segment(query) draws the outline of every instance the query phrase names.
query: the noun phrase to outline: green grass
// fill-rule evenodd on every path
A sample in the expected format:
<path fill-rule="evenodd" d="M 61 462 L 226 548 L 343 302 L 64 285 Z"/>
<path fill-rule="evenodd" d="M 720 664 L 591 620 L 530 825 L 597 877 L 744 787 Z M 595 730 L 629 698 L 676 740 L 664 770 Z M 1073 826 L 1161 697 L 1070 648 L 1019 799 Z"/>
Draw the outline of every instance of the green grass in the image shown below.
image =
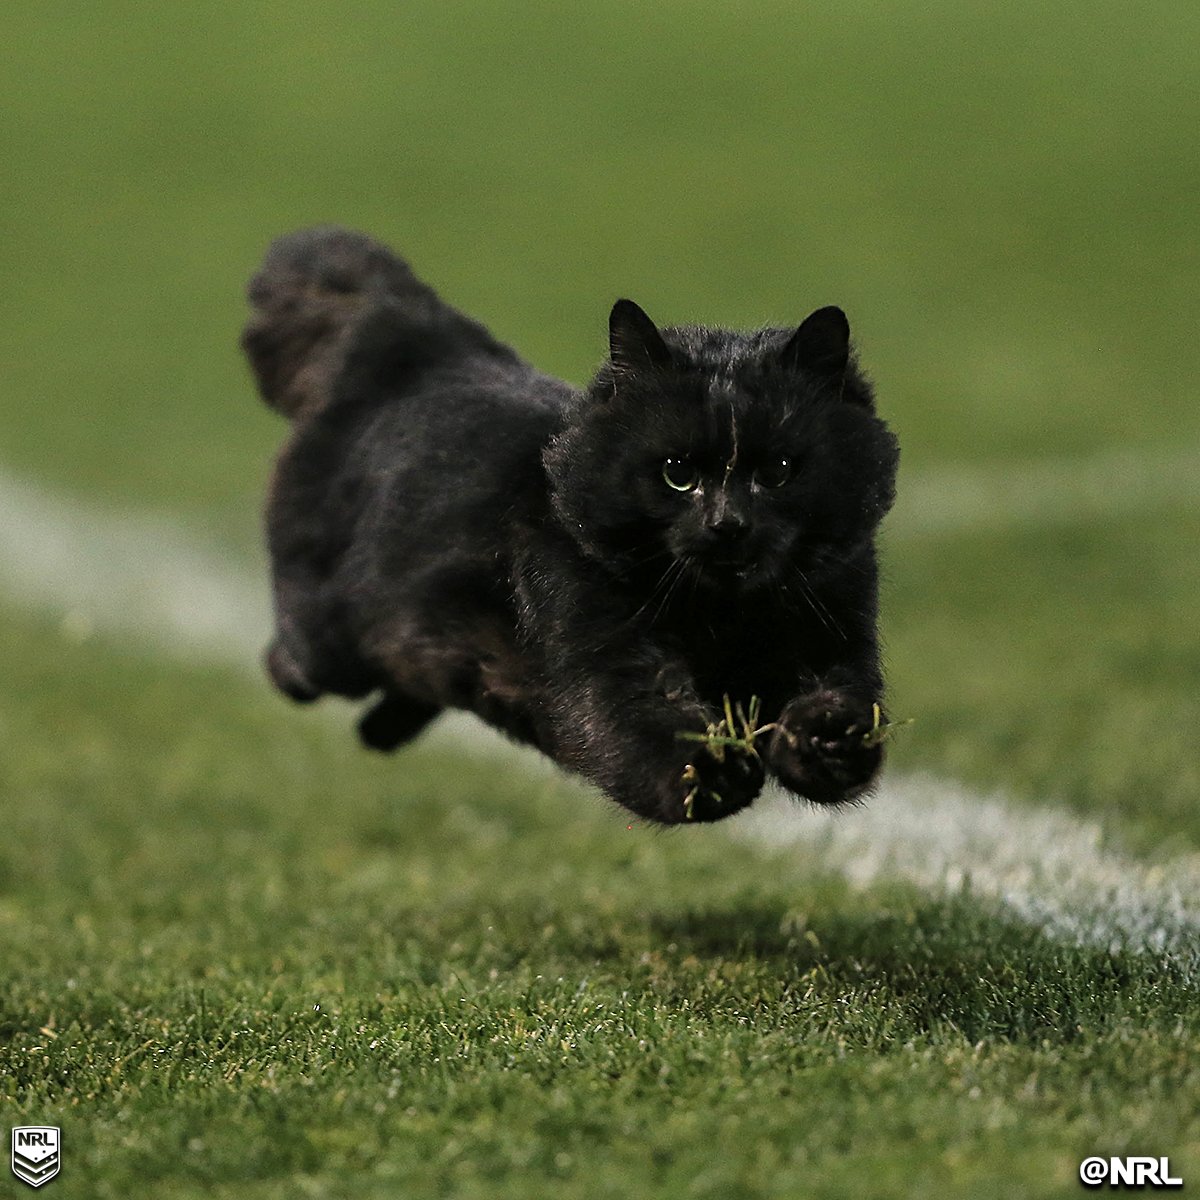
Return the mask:
<path fill-rule="evenodd" d="M 0 610 L 0 1109 L 14 1121 L 63 1123 L 66 1165 L 47 1192 L 65 1196 L 1030 1196 L 1074 1194 L 1085 1154 L 1170 1154 L 1176 1175 L 1200 1171 L 1196 988 L 1169 962 L 1048 942 L 976 899 L 880 886 L 858 893 L 803 848 L 773 860 L 712 830 L 650 834 L 563 779 L 429 745 L 387 762 L 362 754 L 342 723 L 286 708 L 260 684 L 61 632 L 53 618 Z M 1200 190 L 1194 4 L 1065 6 L 868 2 L 818 10 L 767 0 L 732 8 L 701 0 L 564 6 L 364 3 L 348 14 L 315 3 L 149 7 L 120 1 L 10 15 L 0 51 L 0 145 L 6 172 L 0 463 L 88 501 L 162 513 L 243 553 L 257 540 L 260 494 L 282 426 L 256 403 L 236 348 L 244 283 L 272 235 L 315 220 L 337 220 L 391 240 L 430 281 L 546 368 L 582 380 L 600 356 L 608 304 L 630 294 L 662 321 L 784 322 L 829 302 L 845 306 L 904 448 L 904 479 L 937 469 L 1199 443 L 1195 196 Z M 1200 849 L 1197 725 L 1200 524 L 1190 507 L 1161 500 L 1129 512 L 886 540 L 885 630 L 896 714 L 917 719 L 890 750 L 896 769 L 930 769 L 1027 802 L 1067 804 L 1144 859 Z"/>
<path fill-rule="evenodd" d="M 1200 609 L 1200 557 L 1188 550 L 1200 535 L 1200 525 L 1192 513 L 1154 510 L 1121 519 L 900 543 L 890 553 L 889 623 L 885 626 L 896 683 L 893 711 L 918 718 L 892 748 L 894 762 L 929 767 L 987 788 L 1002 783 L 1018 795 L 1056 799 L 1105 820 L 1127 840 L 1148 848 L 1200 849 L 1200 759 L 1196 750 L 1200 656 L 1195 635 Z"/>
<path fill-rule="evenodd" d="M 1089 1153 L 1170 1153 L 1177 1170 L 1200 1164 L 1200 1121 L 1183 1098 L 1199 1084 L 1200 1010 L 1193 983 L 1168 961 L 1056 945 L 964 895 L 939 899 L 892 886 L 856 893 L 801 851 L 772 864 L 728 839 L 634 828 L 568 782 L 431 749 L 385 764 L 359 754 L 332 721 L 297 718 L 239 679 L 135 659 L 11 618 L 1 634 L 15 689 L 42 680 L 31 704 L 6 696 L 0 715 L 8 740 L 40 749 L 3 765 L 3 793 L 27 799 L 10 817 L 0 861 L 5 978 L 0 984 L 2 1110 L 12 1123 L 61 1123 L 67 1143 L 59 1195 L 759 1196 L 1058 1195 L 1073 1189 L 1076 1164 Z"/>

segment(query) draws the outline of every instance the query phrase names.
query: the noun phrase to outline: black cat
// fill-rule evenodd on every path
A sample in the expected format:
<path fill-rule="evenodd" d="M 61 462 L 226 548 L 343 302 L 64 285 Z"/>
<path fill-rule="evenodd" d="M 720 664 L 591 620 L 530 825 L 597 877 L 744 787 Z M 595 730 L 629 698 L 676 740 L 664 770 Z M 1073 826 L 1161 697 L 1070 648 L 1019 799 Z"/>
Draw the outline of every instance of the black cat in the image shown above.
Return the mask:
<path fill-rule="evenodd" d="M 665 823 L 722 819 L 752 802 L 768 771 L 787 788 L 823 805 L 863 796 L 879 769 L 883 748 L 869 735 L 883 687 L 877 640 L 876 529 L 893 500 L 898 450 L 850 353 L 848 323 L 839 308 L 820 308 L 795 329 L 737 333 L 694 326 L 659 330 L 635 303 L 619 300 L 610 316 L 610 357 L 584 392 L 536 371 L 481 326 L 447 305 L 386 249 L 358 233 L 318 228 L 278 239 L 248 290 L 255 311 L 242 339 L 267 403 L 295 420 L 272 483 L 267 513 L 278 631 L 266 657 L 273 682 L 296 701 L 326 693 L 374 698 L 358 727 L 366 745 L 389 751 L 411 738 L 444 708 L 464 708 L 593 782 L 634 813 Z M 749 747 L 693 740 L 721 722 L 727 697 L 745 711 L 756 697 L 763 729 Z"/>

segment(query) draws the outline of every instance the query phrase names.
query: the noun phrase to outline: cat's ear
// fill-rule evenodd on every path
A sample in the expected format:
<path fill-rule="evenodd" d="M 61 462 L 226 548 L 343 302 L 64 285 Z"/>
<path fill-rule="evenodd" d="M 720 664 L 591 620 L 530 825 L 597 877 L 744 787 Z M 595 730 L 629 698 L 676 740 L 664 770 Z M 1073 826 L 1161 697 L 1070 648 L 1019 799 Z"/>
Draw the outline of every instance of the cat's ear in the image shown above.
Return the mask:
<path fill-rule="evenodd" d="M 845 372 L 848 364 L 850 348 L 850 327 L 845 313 L 835 305 L 819 309 L 805 319 L 779 353 L 779 360 L 782 365 L 832 377 L 841 377 Z"/>
<path fill-rule="evenodd" d="M 621 298 L 613 305 L 609 320 L 610 358 L 614 366 L 631 370 L 661 367 L 671 364 L 671 353 L 654 322 L 635 302 Z"/>

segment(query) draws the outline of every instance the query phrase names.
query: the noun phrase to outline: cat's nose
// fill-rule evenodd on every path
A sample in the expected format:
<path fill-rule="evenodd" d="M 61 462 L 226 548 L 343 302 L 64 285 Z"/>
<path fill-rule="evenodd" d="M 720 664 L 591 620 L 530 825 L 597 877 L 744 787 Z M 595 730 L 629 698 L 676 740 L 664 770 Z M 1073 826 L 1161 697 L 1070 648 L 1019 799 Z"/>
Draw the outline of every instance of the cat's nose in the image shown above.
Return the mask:
<path fill-rule="evenodd" d="M 740 566 L 744 564 L 750 552 L 747 523 L 740 515 L 727 513 L 720 518 L 706 522 L 704 557 L 713 565 Z"/>
<path fill-rule="evenodd" d="M 729 502 L 727 497 L 722 496 L 706 515 L 705 528 L 709 535 L 723 541 L 737 541 L 747 532 L 748 523 L 745 515 L 737 505 Z"/>
<path fill-rule="evenodd" d="M 727 515 L 719 520 L 707 522 L 701 553 L 706 562 L 715 567 L 742 567 L 752 554 L 750 539 L 746 536 L 749 531 L 745 520 L 737 516 Z"/>
<path fill-rule="evenodd" d="M 738 513 L 727 510 L 723 513 L 710 519 L 706 523 L 706 529 L 711 536 L 721 540 L 730 542 L 739 540 L 746 534 L 748 526 L 743 516 Z"/>

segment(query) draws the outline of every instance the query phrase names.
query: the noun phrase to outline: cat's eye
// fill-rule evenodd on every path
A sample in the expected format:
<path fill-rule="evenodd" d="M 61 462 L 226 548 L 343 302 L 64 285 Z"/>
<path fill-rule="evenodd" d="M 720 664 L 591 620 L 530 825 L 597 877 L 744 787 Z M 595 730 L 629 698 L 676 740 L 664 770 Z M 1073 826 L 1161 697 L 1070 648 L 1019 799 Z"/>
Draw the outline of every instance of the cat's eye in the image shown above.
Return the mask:
<path fill-rule="evenodd" d="M 662 471 L 663 478 L 669 487 L 679 492 L 689 492 L 695 489 L 699 482 L 699 473 L 696 467 L 687 459 L 669 457 L 664 460 Z"/>
<path fill-rule="evenodd" d="M 772 489 L 782 487 L 792 476 L 792 462 L 785 457 L 761 463 L 754 472 L 754 481 L 761 487 Z"/>

